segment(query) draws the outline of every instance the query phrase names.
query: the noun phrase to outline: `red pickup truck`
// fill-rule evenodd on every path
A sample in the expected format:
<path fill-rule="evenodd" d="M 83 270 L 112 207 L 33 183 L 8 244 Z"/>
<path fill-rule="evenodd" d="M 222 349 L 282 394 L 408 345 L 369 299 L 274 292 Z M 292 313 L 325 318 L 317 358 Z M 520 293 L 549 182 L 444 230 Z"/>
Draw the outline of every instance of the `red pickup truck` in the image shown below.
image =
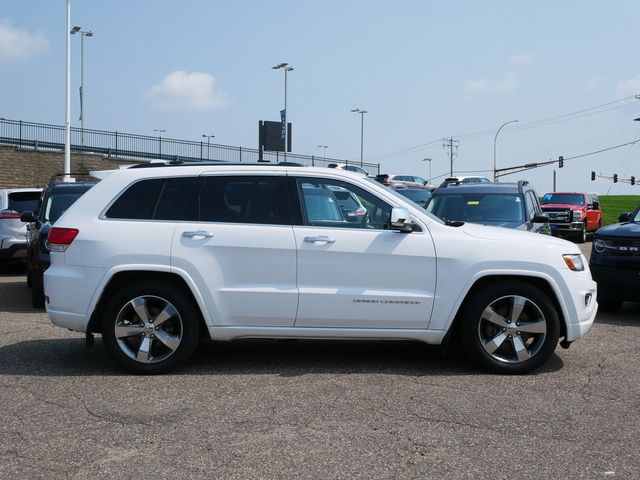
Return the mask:
<path fill-rule="evenodd" d="M 601 227 L 602 217 L 599 199 L 596 194 L 573 192 L 553 192 L 544 194 L 541 203 L 541 209 L 549 216 L 549 224 L 552 235 L 571 238 L 581 243 L 586 242 L 587 233 L 596 231 Z"/>

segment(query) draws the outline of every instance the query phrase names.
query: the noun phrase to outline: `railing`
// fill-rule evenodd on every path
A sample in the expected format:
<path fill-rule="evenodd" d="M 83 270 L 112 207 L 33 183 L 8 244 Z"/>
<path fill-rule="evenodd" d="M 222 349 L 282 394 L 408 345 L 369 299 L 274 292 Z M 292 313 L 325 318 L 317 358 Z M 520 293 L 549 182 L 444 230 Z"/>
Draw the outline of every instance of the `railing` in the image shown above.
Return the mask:
<path fill-rule="evenodd" d="M 71 127 L 71 151 L 78 153 L 92 153 L 116 158 L 154 160 L 179 160 L 187 162 L 215 161 L 234 162 L 258 162 L 260 152 L 256 149 L 161 137 Z M 12 120 L 0 118 L 0 144 L 14 145 L 20 148 L 40 150 L 57 151 L 64 150 L 64 140 L 65 130 L 64 126 Z M 346 163 L 360 166 L 360 162 L 306 155 L 287 153 L 285 160 L 310 166 L 326 166 L 332 163 Z M 265 152 L 262 161 L 276 163 L 285 161 L 283 152 Z M 371 174 L 380 174 L 380 164 L 364 162 L 361 166 Z"/>

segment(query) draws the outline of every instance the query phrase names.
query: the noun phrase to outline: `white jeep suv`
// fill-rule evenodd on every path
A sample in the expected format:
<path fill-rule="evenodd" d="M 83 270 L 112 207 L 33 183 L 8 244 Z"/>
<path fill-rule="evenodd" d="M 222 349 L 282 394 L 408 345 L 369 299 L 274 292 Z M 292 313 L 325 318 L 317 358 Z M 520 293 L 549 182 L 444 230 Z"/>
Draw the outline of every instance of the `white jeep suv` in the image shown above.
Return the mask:
<path fill-rule="evenodd" d="M 113 171 L 69 208 L 50 231 L 51 265 L 44 277 L 47 311 L 54 324 L 90 335 L 101 332 L 105 345 L 120 365 L 135 373 L 163 373 L 177 367 L 189 358 L 202 334 L 219 341 L 246 338 L 378 339 L 419 340 L 433 345 L 459 341 L 471 359 L 484 368 L 500 373 L 524 373 L 541 366 L 553 353 L 560 338 L 564 348 L 589 330 L 596 314 L 596 284 L 592 281 L 586 260 L 574 244 L 556 238 L 498 228 L 442 221 L 402 196 L 363 176 L 334 169 L 281 165 L 181 165 Z M 353 193 L 366 211 L 362 216 L 345 216 L 334 193 L 343 188 Z"/>

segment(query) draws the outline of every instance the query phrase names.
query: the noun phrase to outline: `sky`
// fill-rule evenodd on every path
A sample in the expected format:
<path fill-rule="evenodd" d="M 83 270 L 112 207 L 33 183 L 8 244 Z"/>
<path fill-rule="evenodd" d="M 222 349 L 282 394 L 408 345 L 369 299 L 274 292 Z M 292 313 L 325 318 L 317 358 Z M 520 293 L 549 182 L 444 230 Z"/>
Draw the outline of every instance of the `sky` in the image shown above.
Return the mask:
<path fill-rule="evenodd" d="M 166 137 L 200 141 L 202 134 L 215 135 L 215 143 L 257 148 L 259 120 L 278 120 L 284 101 L 284 73 L 270 68 L 283 61 L 295 65 L 288 77 L 288 120 L 293 123 L 293 149 L 296 153 L 322 155 L 325 144 L 327 157 L 357 161 L 360 157 L 360 115 L 349 110 L 364 108 L 364 160 L 381 164 L 382 172 L 441 177 L 449 175 L 450 163 L 441 139 L 453 137 L 459 141 L 453 174 L 491 176 L 495 133 L 504 122 L 519 120 L 504 127 L 496 140 L 497 168 L 565 158 L 564 168 L 557 168 L 557 189 L 616 194 L 640 194 L 640 188 L 602 178 L 590 181 L 591 171 L 605 176 L 640 177 L 640 142 L 591 155 L 581 156 L 640 139 L 640 99 L 640 64 L 637 53 L 640 4 L 637 0 L 599 1 L 429 1 L 325 0 L 321 1 L 109 0 L 72 0 L 72 23 L 96 34 L 84 42 L 84 112 L 86 128 L 154 135 L 154 129 L 164 129 Z M 2 0 L 0 11 L 0 117 L 61 125 L 65 122 L 65 60 L 66 0 Z M 552 188 L 553 165 L 503 177 L 502 181 L 530 180 L 541 195 Z M 72 36 L 72 124 L 79 127 L 80 37 Z"/>

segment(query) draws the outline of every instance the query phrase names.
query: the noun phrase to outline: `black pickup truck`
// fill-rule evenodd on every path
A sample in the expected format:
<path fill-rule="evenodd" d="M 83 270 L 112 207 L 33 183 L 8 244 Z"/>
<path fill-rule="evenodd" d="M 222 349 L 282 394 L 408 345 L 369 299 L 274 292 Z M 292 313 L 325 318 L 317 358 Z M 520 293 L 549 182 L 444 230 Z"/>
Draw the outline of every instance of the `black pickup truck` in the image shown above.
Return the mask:
<path fill-rule="evenodd" d="M 592 251 L 590 261 L 590 268 L 593 279 L 598 283 L 598 301 L 600 309 L 604 311 L 616 311 L 624 301 L 640 302 L 640 205 L 635 211 L 622 213 L 619 218 L 619 223 L 601 228 L 594 234 Z"/>

